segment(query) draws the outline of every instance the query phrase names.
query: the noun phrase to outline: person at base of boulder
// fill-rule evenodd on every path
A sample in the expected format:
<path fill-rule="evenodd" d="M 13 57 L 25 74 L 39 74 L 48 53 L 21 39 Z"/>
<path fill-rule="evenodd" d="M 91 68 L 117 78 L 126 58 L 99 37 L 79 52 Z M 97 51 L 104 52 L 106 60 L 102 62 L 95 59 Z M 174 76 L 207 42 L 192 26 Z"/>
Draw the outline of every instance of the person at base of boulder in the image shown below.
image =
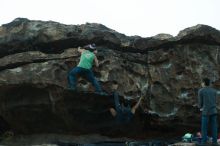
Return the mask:
<path fill-rule="evenodd" d="M 202 87 L 198 92 L 198 98 L 200 111 L 202 112 L 201 127 L 202 139 L 201 144 L 206 144 L 207 140 L 207 136 L 208 124 L 210 121 L 211 125 L 212 137 L 212 141 L 213 145 L 217 145 L 217 127 L 218 129 L 217 120 L 217 109 L 216 104 L 217 90 L 213 89 L 215 88 L 210 87 L 210 81 L 208 78 L 204 78 L 201 83 Z"/>
<path fill-rule="evenodd" d="M 88 45 L 87 45 L 82 48 L 79 47 L 77 51 L 81 53 L 80 61 L 79 64 L 68 73 L 68 89 L 73 90 L 71 91 L 76 91 L 77 79 L 77 75 L 84 75 L 87 77 L 88 81 L 90 81 L 95 88 L 95 93 L 102 94 L 107 94 L 103 92 L 99 83 L 98 82 L 95 78 L 92 69 L 93 63 L 95 63 L 96 67 L 99 67 L 99 63 L 97 57 L 96 58 L 97 50 L 95 44 L 90 44 Z"/>
<path fill-rule="evenodd" d="M 141 102 L 142 98 L 143 97 L 139 98 L 139 99 L 137 103 L 133 106 L 132 107 L 128 104 L 129 105 L 125 106 L 124 103 L 120 103 L 119 98 L 118 92 L 117 91 L 118 85 L 116 81 L 114 81 L 113 84 L 113 93 L 115 108 L 111 108 L 109 109 L 112 116 L 116 118 L 117 123 L 129 123 L 132 119 L 133 118 L 135 113 Z"/>

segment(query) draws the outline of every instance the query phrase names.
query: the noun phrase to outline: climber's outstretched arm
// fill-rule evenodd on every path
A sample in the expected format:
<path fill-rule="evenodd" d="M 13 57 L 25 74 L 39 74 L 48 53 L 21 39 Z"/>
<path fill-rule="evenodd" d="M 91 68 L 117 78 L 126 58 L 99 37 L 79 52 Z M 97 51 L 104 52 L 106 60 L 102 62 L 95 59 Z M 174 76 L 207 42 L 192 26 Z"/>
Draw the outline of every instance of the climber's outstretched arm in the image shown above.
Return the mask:
<path fill-rule="evenodd" d="M 136 110 L 139 106 L 141 102 L 141 101 L 143 98 L 144 97 L 140 97 L 137 103 L 132 107 L 131 111 L 134 115 L 136 111 Z"/>

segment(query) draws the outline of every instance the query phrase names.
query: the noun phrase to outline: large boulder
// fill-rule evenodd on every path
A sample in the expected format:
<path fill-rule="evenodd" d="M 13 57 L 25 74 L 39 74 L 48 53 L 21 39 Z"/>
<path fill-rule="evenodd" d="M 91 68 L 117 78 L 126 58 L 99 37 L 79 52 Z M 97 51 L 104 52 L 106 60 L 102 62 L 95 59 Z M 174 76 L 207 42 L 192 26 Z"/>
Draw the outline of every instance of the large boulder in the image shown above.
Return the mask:
<path fill-rule="evenodd" d="M 203 77 L 209 77 L 212 81 L 214 86 L 220 88 L 220 82 L 219 78 L 220 72 L 219 68 L 220 60 L 220 32 L 212 27 L 204 25 L 199 25 L 182 30 L 176 37 L 166 34 L 161 34 L 147 38 L 136 36 L 129 37 L 119 33 L 100 24 L 90 23 L 79 25 L 66 25 L 55 22 L 33 21 L 23 18 L 17 18 L 13 22 L 0 26 L 0 101 L 1 121 L 7 127 L 18 133 L 73 133 L 77 134 L 96 133 L 118 136 L 128 135 L 132 137 L 145 135 L 147 131 L 149 132 L 157 130 L 162 133 L 168 129 L 174 131 L 190 129 L 199 130 L 200 120 L 200 113 L 197 107 L 197 92 L 200 87 L 200 82 Z M 111 96 L 107 97 L 99 96 L 92 93 L 83 93 L 84 91 L 89 92 L 94 91 L 92 85 L 83 78 L 79 78 L 78 87 L 79 93 L 73 93 L 66 90 L 67 84 L 66 77 L 71 68 L 77 65 L 80 55 L 77 51 L 77 47 L 88 44 L 89 43 L 96 43 L 98 47 L 98 58 L 101 62 L 100 68 L 94 68 L 95 75 L 105 90 L 111 92 L 111 86 L 113 81 L 119 81 L 119 94 L 133 103 L 141 96 L 145 96 L 144 101 L 141 105 L 134 120 L 128 128 L 124 128 L 114 125 L 114 121 L 107 110 L 114 105 Z M 148 113 L 143 110 L 148 108 Z"/>

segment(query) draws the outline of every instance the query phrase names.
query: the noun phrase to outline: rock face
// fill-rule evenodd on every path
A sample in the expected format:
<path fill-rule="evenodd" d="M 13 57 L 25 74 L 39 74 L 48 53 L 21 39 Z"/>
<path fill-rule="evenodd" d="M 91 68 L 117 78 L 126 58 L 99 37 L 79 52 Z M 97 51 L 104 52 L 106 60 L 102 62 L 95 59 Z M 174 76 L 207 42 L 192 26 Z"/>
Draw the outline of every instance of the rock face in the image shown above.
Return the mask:
<path fill-rule="evenodd" d="M 17 18 L 13 22 L 0 26 L 0 106 L 2 131 L 6 129 L 11 129 L 17 133 L 70 133 L 77 134 L 100 133 L 106 135 L 122 136 L 126 135 L 132 137 L 143 136 L 146 132 L 155 131 L 173 130 L 198 129 L 200 124 L 200 113 L 197 107 L 197 92 L 200 87 L 200 82 L 203 77 L 209 77 L 213 82 L 215 87 L 220 88 L 220 70 L 219 66 L 220 62 L 220 31 L 205 25 L 198 25 L 181 31 L 176 37 L 166 34 L 160 34 L 154 37 L 144 38 L 137 36 L 128 37 L 104 26 L 100 24 L 66 25 L 54 22 L 33 21 L 23 18 Z M 108 108 L 113 106 L 112 98 L 99 96 L 91 93 L 72 93 L 66 90 L 67 84 L 66 77 L 71 68 L 77 65 L 80 55 L 77 51 L 77 47 L 90 43 L 96 43 L 98 47 L 98 58 L 101 62 L 100 68 L 94 68 L 95 75 L 98 79 L 105 90 L 111 91 L 111 87 L 112 81 L 118 81 L 119 85 L 119 94 L 133 102 L 141 95 L 145 97 L 142 105 L 137 113 L 133 122 L 125 128 L 114 125 L 114 120 L 108 112 Z M 78 89 L 84 91 L 93 91 L 94 89 L 89 82 L 82 78 L 78 80 Z M 148 113 L 142 112 L 145 108 L 149 109 Z"/>

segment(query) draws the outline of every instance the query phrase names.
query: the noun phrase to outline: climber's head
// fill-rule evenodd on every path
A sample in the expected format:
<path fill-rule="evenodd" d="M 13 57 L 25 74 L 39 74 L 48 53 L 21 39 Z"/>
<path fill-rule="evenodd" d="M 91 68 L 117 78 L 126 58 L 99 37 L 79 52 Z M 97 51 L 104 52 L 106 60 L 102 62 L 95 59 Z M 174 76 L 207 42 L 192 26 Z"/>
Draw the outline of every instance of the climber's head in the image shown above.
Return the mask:
<path fill-rule="evenodd" d="M 89 44 L 83 47 L 85 49 L 95 53 L 96 52 L 97 52 L 96 46 L 93 42 L 93 44 Z"/>

